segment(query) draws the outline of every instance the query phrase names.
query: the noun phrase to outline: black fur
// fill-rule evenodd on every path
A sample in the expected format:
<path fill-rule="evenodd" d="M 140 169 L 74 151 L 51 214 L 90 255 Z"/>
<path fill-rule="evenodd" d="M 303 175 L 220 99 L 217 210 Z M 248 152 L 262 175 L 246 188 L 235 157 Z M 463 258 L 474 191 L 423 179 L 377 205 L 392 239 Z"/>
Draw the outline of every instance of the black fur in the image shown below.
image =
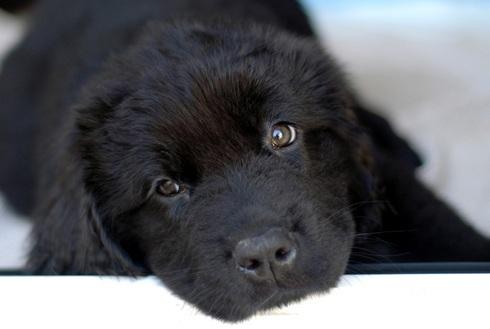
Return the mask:
<path fill-rule="evenodd" d="M 31 31 L 5 62 L 0 81 L 1 114 L 0 185 L 18 211 L 34 213 L 33 243 L 28 266 L 37 273 L 155 274 L 177 294 L 213 316 L 237 321 L 269 307 L 284 304 L 313 292 L 325 291 L 334 286 L 349 261 L 396 260 L 490 260 L 490 243 L 465 224 L 416 179 L 413 173 L 422 162 L 408 144 L 394 133 L 387 121 L 363 108 L 355 99 L 336 64 L 318 45 L 306 18 L 295 1 L 205 0 L 167 1 L 93 0 L 77 1 L 45 0 L 36 7 Z M 237 241 L 279 228 L 290 233 L 299 251 L 292 270 L 276 275 L 275 281 L 258 283 L 247 279 L 237 268 L 232 254 Z M 298 129 L 297 142 L 282 150 L 271 149 L 267 137 L 272 124 L 288 121 Z M 157 182 L 166 176 L 187 186 L 187 191 L 170 199 L 155 193 Z"/>
<path fill-rule="evenodd" d="M 0 9 L 2 9 L 11 12 L 16 12 L 20 10 L 25 9 L 30 5 L 32 1 L 28 0 L 0 0 Z"/>

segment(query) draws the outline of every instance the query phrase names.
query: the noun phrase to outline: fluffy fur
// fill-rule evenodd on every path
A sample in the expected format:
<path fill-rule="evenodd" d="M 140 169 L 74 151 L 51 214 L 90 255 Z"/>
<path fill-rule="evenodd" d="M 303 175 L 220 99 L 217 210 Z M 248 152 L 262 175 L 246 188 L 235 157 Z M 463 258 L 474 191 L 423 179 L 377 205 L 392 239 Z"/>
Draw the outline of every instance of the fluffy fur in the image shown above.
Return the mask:
<path fill-rule="evenodd" d="M 34 219 L 33 242 L 28 268 L 37 273 L 155 274 L 173 291 L 208 314 L 227 320 L 241 320 L 264 308 L 284 304 L 314 292 L 325 291 L 334 286 L 349 262 L 374 261 L 490 260 L 490 242 L 477 234 L 413 176 L 421 161 L 405 141 L 396 135 L 385 120 L 360 106 L 337 65 L 317 43 L 307 19 L 295 1 L 206 0 L 168 1 L 91 0 L 79 1 L 44 0 L 37 5 L 30 33 L 6 61 L 0 80 L 1 115 L 0 164 L 0 185 L 18 211 L 32 212 Z M 233 251 L 240 240 L 263 235 L 272 228 L 290 234 L 299 253 L 290 269 L 276 274 L 273 281 L 254 281 L 238 270 Z M 272 125 L 282 122 L 292 123 L 298 130 L 297 142 L 281 150 L 271 148 L 269 136 Z M 169 199 L 155 192 L 161 178 L 170 178 L 187 186 L 187 191 Z"/>

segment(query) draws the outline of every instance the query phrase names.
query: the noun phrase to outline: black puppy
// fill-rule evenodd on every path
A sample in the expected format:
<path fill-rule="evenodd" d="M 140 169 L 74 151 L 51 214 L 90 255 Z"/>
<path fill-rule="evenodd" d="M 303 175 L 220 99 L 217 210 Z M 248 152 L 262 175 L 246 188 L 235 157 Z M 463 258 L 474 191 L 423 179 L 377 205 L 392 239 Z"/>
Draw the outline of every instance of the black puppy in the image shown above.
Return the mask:
<path fill-rule="evenodd" d="M 375 257 L 392 260 L 490 260 L 490 243 L 472 230 L 414 178 L 414 170 L 421 164 L 416 154 L 391 129 L 386 121 L 360 107 L 334 61 L 320 48 L 299 5 L 294 0 L 137 0 L 44 0 L 37 5 L 28 35 L 6 61 L 0 79 L 1 118 L 0 183 L 10 202 L 22 212 L 32 212 L 34 218 L 33 243 L 28 266 L 37 273 L 155 274 L 174 292 L 207 313 L 226 320 L 241 320 L 261 310 L 293 301 L 313 292 L 325 291 L 334 286 L 349 262 Z"/>

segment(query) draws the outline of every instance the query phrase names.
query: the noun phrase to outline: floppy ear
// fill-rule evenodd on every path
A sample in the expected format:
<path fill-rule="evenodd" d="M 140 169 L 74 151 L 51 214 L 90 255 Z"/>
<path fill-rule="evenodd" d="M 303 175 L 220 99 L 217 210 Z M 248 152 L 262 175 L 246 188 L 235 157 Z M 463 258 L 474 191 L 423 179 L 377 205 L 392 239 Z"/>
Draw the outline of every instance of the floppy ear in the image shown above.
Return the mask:
<path fill-rule="evenodd" d="M 38 207 L 35 212 L 33 229 L 31 233 L 32 245 L 27 266 L 29 271 L 36 273 L 53 274 L 126 274 L 134 275 L 141 274 L 142 270 L 138 268 L 113 240 L 105 226 L 104 221 L 99 214 L 92 196 L 85 190 L 81 165 L 75 155 L 71 154 L 61 164 L 62 168 L 55 175 L 46 193 L 42 193 Z"/>
<path fill-rule="evenodd" d="M 350 159 L 349 168 L 349 210 L 352 214 L 356 224 L 356 233 L 362 233 L 372 231 L 381 226 L 381 212 L 384 205 L 379 196 L 378 181 L 378 175 L 375 164 L 375 148 L 366 130 L 361 126 L 357 117 L 351 106 L 348 97 L 342 111 L 337 111 L 334 115 L 329 118 L 330 124 L 329 129 L 335 133 L 345 144 L 348 148 L 348 154 Z"/>
<path fill-rule="evenodd" d="M 355 114 L 360 124 L 365 129 L 373 143 L 376 153 L 384 153 L 414 169 L 422 165 L 422 161 L 420 157 L 405 140 L 396 134 L 387 120 L 362 106 L 359 102 L 355 101 L 353 108 Z"/>
<path fill-rule="evenodd" d="M 417 179 L 415 171 L 422 163 L 421 159 L 405 140 L 398 136 L 385 119 L 367 110 L 359 104 L 355 104 L 354 112 L 359 122 L 366 132 L 370 139 L 373 159 L 372 167 L 377 181 L 379 199 L 390 208 L 383 212 L 382 218 L 378 217 L 379 230 L 378 239 L 391 242 L 392 247 L 397 246 L 406 259 L 410 260 L 439 261 L 488 260 L 490 256 L 490 240 L 483 237 L 470 226 L 464 222 L 458 214 L 441 200 Z M 388 249 L 383 249 L 384 254 Z"/>
<path fill-rule="evenodd" d="M 384 194 L 383 179 L 384 174 L 379 165 L 387 155 L 415 170 L 422 163 L 420 158 L 407 142 L 396 134 L 388 122 L 380 116 L 368 110 L 357 101 L 355 96 L 352 96 L 352 110 L 347 113 L 348 118 L 360 129 L 351 128 L 349 132 L 353 146 L 357 151 L 355 158 L 358 165 L 357 170 L 353 176 L 352 191 L 353 204 L 357 204 L 353 211 L 358 225 L 357 232 L 368 232 L 380 229 L 382 225 L 382 211 L 389 205 Z"/>
<path fill-rule="evenodd" d="M 362 233 L 372 231 L 378 229 L 381 225 L 381 213 L 385 205 L 380 198 L 381 193 L 378 183 L 378 174 L 375 163 L 374 154 L 374 145 L 362 128 L 352 133 L 352 146 L 355 150 L 354 157 L 355 165 L 351 180 L 350 191 L 352 206 L 352 211 L 356 224 L 356 229 L 357 233 Z"/>
<path fill-rule="evenodd" d="M 103 215 L 99 211 L 95 197 L 87 188 L 85 171 L 87 165 L 84 161 L 82 154 L 83 148 L 81 142 L 86 132 L 75 127 L 75 118 L 67 124 L 60 137 L 55 139 L 57 144 L 51 149 L 55 151 L 47 156 L 44 166 L 40 171 L 44 174 L 41 178 L 38 196 L 38 206 L 35 210 L 34 217 L 34 225 L 31 238 L 33 242 L 28 261 L 27 269 L 37 273 L 68 274 L 111 274 L 140 275 L 146 271 L 134 263 L 113 238 L 108 225 L 113 219 Z M 95 102 L 85 102 L 82 104 L 93 106 L 109 106 L 101 100 Z M 98 108 L 95 112 L 104 113 L 104 108 Z"/>

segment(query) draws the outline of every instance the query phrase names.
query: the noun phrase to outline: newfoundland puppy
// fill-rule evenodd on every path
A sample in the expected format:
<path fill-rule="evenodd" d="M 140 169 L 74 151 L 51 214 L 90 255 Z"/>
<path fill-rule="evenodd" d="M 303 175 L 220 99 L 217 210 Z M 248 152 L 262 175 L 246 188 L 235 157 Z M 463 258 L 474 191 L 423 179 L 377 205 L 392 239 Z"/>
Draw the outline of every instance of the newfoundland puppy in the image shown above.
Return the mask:
<path fill-rule="evenodd" d="M 396 135 L 385 120 L 360 105 L 335 61 L 321 48 L 299 4 L 292 0 L 43 0 L 35 5 L 27 35 L 4 63 L 0 81 L 0 186 L 16 210 L 33 215 L 34 223 L 28 269 L 42 274 L 75 274 L 156 275 L 173 292 L 210 315 L 229 321 L 241 320 L 257 312 L 333 288 L 349 262 L 490 260 L 490 245 L 415 178 L 414 171 L 422 163 L 405 141 Z"/>

